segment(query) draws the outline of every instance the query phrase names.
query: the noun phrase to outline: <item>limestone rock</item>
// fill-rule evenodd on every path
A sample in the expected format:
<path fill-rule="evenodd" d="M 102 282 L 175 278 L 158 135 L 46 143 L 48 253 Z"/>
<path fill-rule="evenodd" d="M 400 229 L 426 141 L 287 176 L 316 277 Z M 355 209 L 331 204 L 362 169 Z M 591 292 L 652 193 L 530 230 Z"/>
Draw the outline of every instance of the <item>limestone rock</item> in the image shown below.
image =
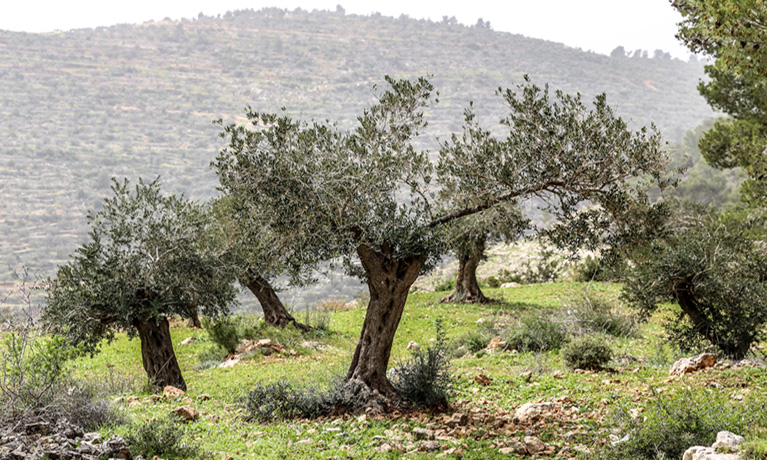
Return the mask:
<path fill-rule="evenodd" d="M 411 340 L 407 346 L 407 350 L 418 350 L 420 349 L 420 345 L 416 342 Z"/>
<path fill-rule="evenodd" d="M 712 367 L 716 364 L 717 359 L 715 354 L 707 353 L 703 353 L 695 357 L 687 358 L 683 358 L 675 362 L 670 369 L 669 376 L 674 377 L 679 376 L 699 370 Z"/>
<path fill-rule="evenodd" d="M 712 448 L 720 452 L 729 452 L 731 453 L 739 451 L 740 444 L 744 442 L 744 438 L 731 432 L 727 431 L 722 431 L 717 434 L 717 438 L 716 442 L 712 446 Z"/>
<path fill-rule="evenodd" d="M 712 447 L 696 446 L 690 448 L 684 453 L 683 460 L 741 460 L 741 456 L 737 454 L 740 445 L 744 440 L 744 438 L 727 431 L 722 431 L 717 434 L 717 440 Z"/>
<path fill-rule="evenodd" d="M 544 442 L 537 437 L 533 436 L 525 436 L 523 440 L 526 449 L 528 453 L 533 455 L 539 453 L 546 451 L 547 446 Z"/>
<path fill-rule="evenodd" d="M 492 381 L 490 377 L 484 374 L 478 374 L 475 376 L 475 380 L 479 385 L 486 386 L 490 385 Z"/>
<path fill-rule="evenodd" d="M 453 428 L 457 426 L 466 426 L 469 422 L 469 417 L 465 414 L 460 412 L 456 412 L 445 422 L 449 427 Z"/>
<path fill-rule="evenodd" d="M 181 406 L 170 411 L 172 413 L 180 417 L 185 421 L 193 421 L 198 419 L 199 414 L 197 410 L 190 406 Z"/>
<path fill-rule="evenodd" d="M 516 410 L 513 418 L 516 423 L 525 423 L 525 424 L 533 422 L 545 417 L 554 411 L 558 407 L 554 404 L 549 402 L 543 403 L 534 403 L 530 402 L 522 405 Z"/>
<path fill-rule="evenodd" d="M 188 338 L 180 342 L 179 345 L 189 345 L 195 342 L 196 342 L 197 339 L 196 338 L 192 336 L 193 337 L 188 337 Z"/>
<path fill-rule="evenodd" d="M 505 289 L 519 287 L 520 285 L 519 283 L 513 282 L 509 282 L 501 284 L 500 288 Z"/>
<path fill-rule="evenodd" d="M 486 348 L 486 352 L 488 353 L 492 353 L 497 351 L 502 350 L 506 347 L 506 343 L 502 341 L 501 337 L 497 337 L 492 339 L 489 343 Z"/>
<path fill-rule="evenodd" d="M 185 391 L 182 390 L 173 386 L 167 385 L 169 386 L 164 387 L 163 392 L 163 396 L 167 399 L 175 399 L 185 395 Z"/>
<path fill-rule="evenodd" d="M 239 358 L 233 358 L 225 361 L 218 366 L 220 368 L 228 368 L 233 367 L 241 362 Z"/>
<path fill-rule="evenodd" d="M 412 434 L 416 440 L 435 440 L 435 435 L 433 431 L 425 428 L 417 427 L 412 429 Z"/>

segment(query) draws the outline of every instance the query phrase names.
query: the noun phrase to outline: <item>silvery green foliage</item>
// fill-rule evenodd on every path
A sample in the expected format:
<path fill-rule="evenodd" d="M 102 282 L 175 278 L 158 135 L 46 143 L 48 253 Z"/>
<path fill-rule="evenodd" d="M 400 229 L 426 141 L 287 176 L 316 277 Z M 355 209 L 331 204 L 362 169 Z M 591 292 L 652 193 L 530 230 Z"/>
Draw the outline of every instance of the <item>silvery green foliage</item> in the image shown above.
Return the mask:
<path fill-rule="evenodd" d="M 220 260 L 208 212 L 204 207 L 180 197 L 162 194 L 158 180 L 147 183 L 141 180 L 132 188 L 126 180 L 112 184 L 113 196 L 105 200 L 102 210 L 88 215 L 88 221 L 91 228 L 89 241 L 78 248 L 70 261 L 59 268 L 49 290 L 43 319 L 78 343 L 83 343 L 92 353 L 102 338 L 113 338 L 114 331 L 122 329 L 135 334 L 134 323 L 164 316 L 177 315 L 188 318 L 197 308 L 205 315 L 214 316 L 228 311 L 236 295 L 232 277 Z"/>
<path fill-rule="evenodd" d="M 440 238 L 428 224 L 432 218 L 433 191 L 429 187 L 435 170 L 425 152 L 416 151 L 409 142 L 427 125 L 422 111 L 431 101 L 432 85 L 422 78 L 412 82 L 387 78 L 390 88 L 378 97 L 378 103 L 365 110 L 358 120 L 358 128 L 348 132 L 341 131 L 332 123 L 296 121 L 286 115 L 266 114 L 248 111 L 249 126 L 228 125 L 221 135 L 230 141 L 214 163 L 223 189 L 231 198 L 234 207 L 249 218 L 267 224 L 273 233 L 272 249 L 284 257 L 303 263 L 343 256 L 350 262 L 357 246 L 363 242 L 372 246 L 390 245 L 397 254 L 432 259 L 441 252 Z"/>

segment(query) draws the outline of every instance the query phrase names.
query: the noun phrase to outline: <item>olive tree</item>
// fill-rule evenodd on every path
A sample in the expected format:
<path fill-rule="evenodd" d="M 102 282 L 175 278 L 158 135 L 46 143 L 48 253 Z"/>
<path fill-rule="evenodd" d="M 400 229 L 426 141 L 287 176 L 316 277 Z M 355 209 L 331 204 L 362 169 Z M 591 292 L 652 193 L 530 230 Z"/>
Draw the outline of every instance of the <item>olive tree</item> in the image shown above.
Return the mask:
<path fill-rule="evenodd" d="M 113 196 L 105 200 L 102 210 L 88 215 L 88 222 L 91 227 L 89 241 L 78 248 L 69 262 L 59 267 L 49 289 L 43 319 L 74 342 L 81 344 L 91 353 L 96 352 L 102 339 L 112 340 L 116 331 L 123 330 L 140 339 L 143 366 L 155 389 L 171 385 L 186 390 L 186 385 L 174 353 L 168 318 L 174 314 L 189 318 L 200 310 L 204 315 L 214 316 L 228 312 L 235 301 L 236 290 L 230 273 L 220 260 L 211 228 L 210 214 L 201 206 L 182 197 L 162 194 L 158 180 L 147 183 L 141 180 L 132 188 L 126 180 L 112 184 Z"/>
<path fill-rule="evenodd" d="M 458 261 L 458 271 L 456 277 L 454 291 L 442 300 L 443 303 L 485 303 L 493 300 L 484 295 L 477 280 L 477 269 L 481 261 L 485 259 L 485 251 L 488 246 L 499 241 L 512 241 L 519 237 L 522 231 L 529 226 L 529 221 L 522 216 L 515 202 L 510 202 L 497 205 L 483 212 L 457 220 L 448 226 L 446 233 L 446 239 L 448 245 Z"/>
<path fill-rule="evenodd" d="M 660 176 L 665 163 L 657 134 L 643 130 L 634 134 L 609 108 L 601 95 L 589 110 L 578 97 L 557 92 L 553 101 L 548 90 L 526 83 L 503 94 L 511 112 L 504 121 L 509 135 L 498 139 L 479 126 L 468 112 L 464 136 L 454 136 L 440 151 L 439 166 L 433 165 L 426 152 L 416 150 L 410 142 L 427 126 L 423 111 L 432 103 L 433 86 L 424 78 L 408 81 L 386 77 L 390 88 L 377 96 L 377 102 L 359 115 L 357 128 L 346 132 L 333 124 L 295 120 L 284 114 L 266 114 L 247 110 L 250 126 L 230 125 L 222 132 L 229 142 L 215 162 L 222 189 L 240 206 L 250 206 L 279 237 L 274 244 L 324 261 L 335 256 L 343 258 L 345 265 L 367 282 L 370 298 L 360 336 L 346 376 L 346 391 L 384 409 L 387 401 L 396 400 L 395 390 L 386 375 L 392 344 L 412 283 L 445 252 L 444 234 L 447 224 L 515 200 L 533 196 L 554 199 L 563 222 L 576 217 L 582 231 L 587 234 L 587 222 L 605 228 L 604 214 L 593 211 L 578 215 L 578 204 L 587 202 L 608 212 L 618 213 L 632 200 L 640 198 L 637 176 Z M 452 189 L 457 194 L 446 206 L 441 189 Z"/>
<path fill-rule="evenodd" d="M 274 235 L 267 226 L 260 225 L 258 218 L 248 211 L 248 207 L 236 206 L 227 195 L 215 201 L 214 206 L 216 221 L 220 230 L 220 237 L 226 247 L 225 256 L 226 262 L 235 273 L 240 284 L 248 289 L 258 300 L 263 312 L 266 324 L 276 327 L 291 325 L 306 331 L 309 327 L 297 321 L 288 311 L 280 299 L 272 281 L 279 276 L 287 276 L 294 285 L 302 285 L 311 279 L 307 275 L 314 266 L 313 261 L 302 259 L 291 253 L 290 248 L 281 248 Z"/>
<path fill-rule="evenodd" d="M 697 210 L 682 210 L 665 223 L 662 236 L 635 251 L 632 258 L 633 262 L 622 293 L 645 317 L 657 310 L 662 303 L 674 300 L 680 306 L 675 320 L 667 323 L 671 339 L 684 348 L 704 340 L 717 347 L 727 356 L 741 359 L 749 352 L 751 345 L 764 338 L 767 312 L 763 305 L 767 292 L 767 253 L 762 243 L 747 236 L 748 231 L 739 220 Z"/>

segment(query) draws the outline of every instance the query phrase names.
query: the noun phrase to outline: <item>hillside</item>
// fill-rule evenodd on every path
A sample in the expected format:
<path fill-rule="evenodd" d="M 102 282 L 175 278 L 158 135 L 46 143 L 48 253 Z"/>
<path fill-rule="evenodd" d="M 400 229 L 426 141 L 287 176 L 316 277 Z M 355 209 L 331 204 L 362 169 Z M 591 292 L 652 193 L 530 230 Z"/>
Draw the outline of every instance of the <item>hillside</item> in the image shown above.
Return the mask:
<path fill-rule="evenodd" d="M 107 194 L 111 177 L 161 177 L 168 188 L 202 199 L 215 195 L 216 178 L 208 165 L 222 145 L 212 121 L 221 117 L 226 121 L 240 119 L 246 105 L 268 112 L 282 108 L 304 118 L 330 118 L 346 125 L 372 100 L 371 85 L 383 82 L 383 76 L 412 77 L 428 74 L 440 93 L 440 103 L 430 112 L 431 128 L 423 147 L 434 147 L 434 137 L 444 138 L 460 128 L 462 109 L 472 100 L 481 119 L 496 120 L 504 113 L 494 89 L 513 85 L 528 73 L 537 82 L 572 92 L 581 91 L 587 99 L 606 91 L 609 103 L 636 128 L 654 120 L 669 141 L 676 141 L 712 113 L 695 89 L 703 66 L 678 60 L 602 56 L 552 43 L 478 27 L 381 16 L 355 16 L 337 12 L 267 9 L 173 22 L 169 21 L 42 34 L 0 31 L 0 185 L 0 284 L 10 280 L 11 268 L 24 264 L 47 275 L 70 254 L 86 233 L 85 216 Z"/>

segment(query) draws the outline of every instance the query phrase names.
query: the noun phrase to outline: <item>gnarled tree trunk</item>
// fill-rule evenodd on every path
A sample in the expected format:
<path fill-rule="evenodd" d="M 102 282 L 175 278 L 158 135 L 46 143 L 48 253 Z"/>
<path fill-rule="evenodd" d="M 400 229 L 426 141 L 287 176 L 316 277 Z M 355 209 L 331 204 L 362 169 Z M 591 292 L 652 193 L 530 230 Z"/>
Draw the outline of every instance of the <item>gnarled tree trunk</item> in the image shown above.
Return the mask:
<path fill-rule="evenodd" d="M 725 355 L 733 358 L 740 359 L 745 357 L 749 351 L 755 337 L 754 332 L 746 329 L 740 330 L 733 334 L 728 341 L 719 336 L 711 325 L 711 321 L 702 313 L 698 303 L 695 299 L 692 290 L 694 284 L 690 281 L 683 281 L 676 285 L 674 289 L 678 303 L 683 312 L 689 317 L 693 324 L 695 331 L 711 343 L 719 347 Z"/>
<path fill-rule="evenodd" d="M 141 346 L 143 366 L 152 384 L 153 390 L 160 391 L 166 386 L 170 385 L 186 391 L 186 385 L 173 349 L 168 319 L 163 316 L 158 318 L 140 319 L 134 320 L 133 324 L 138 330 Z"/>
<path fill-rule="evenodd" d="M 356 248 L 366 274 L 370 298 L 360 338 L 355 350 L 347 376 L 347 386 L 369 402 L 374 409 L 386 410 L 387 402 L 396 399 L 395 390 L 386 376 L 393 340 L 405 306 L 409 289 L 420 273 L 423 263 L 422 259 L 411 257 L 399 259 L 394 256 L 394 251 L 387 247 L 376 251 L 364 244 Z"/>
<path fill-rule="evenodd" d="M 268 281 L 264 278 L 257 274 L 251 273 L 247 285 L 248 289 L 256 296 L 262 308 L 264 315 L 264 320 L 268 325 L 276 327 L 284 327 L 290 324 L 306 332 L 312 328 L 298 322 L 287 310 Z"/>
<path fill-rule="evenodd" d="M 482 257 L 482 252 L 475 252 L 473 253 L 459 255 L 459 268 L 455 284 L 455 290 L 448 296 L 441 300 L 442 303 L 485 303 L 493 301 L 484 295 L 481 290 L 477 281 L 476 272 L 477 268 Z"/>

